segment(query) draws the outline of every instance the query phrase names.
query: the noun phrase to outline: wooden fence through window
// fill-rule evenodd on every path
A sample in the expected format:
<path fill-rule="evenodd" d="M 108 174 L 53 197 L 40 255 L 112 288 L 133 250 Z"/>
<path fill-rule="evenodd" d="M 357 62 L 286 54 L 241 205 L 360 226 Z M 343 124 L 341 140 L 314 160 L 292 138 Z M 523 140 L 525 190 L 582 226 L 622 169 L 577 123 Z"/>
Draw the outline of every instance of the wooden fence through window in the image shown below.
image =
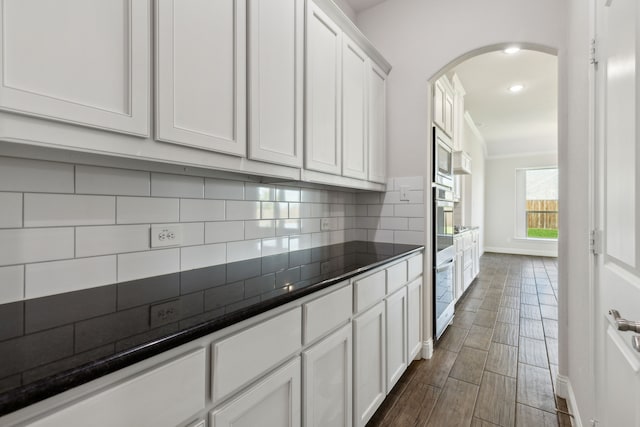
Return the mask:
<path fill-rule="evenodd" d="M 526 200 L 527 220 L 527 228 L 550 229 L 558 229 L 558 200 Z"/>

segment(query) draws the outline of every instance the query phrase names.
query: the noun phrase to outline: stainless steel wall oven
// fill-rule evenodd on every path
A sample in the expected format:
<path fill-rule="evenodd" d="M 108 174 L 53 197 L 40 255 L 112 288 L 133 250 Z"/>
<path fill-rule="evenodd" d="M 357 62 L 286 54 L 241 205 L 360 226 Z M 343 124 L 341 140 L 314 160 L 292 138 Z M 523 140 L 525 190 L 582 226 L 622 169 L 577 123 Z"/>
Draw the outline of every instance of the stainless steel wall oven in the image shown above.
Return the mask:
<path fill-rule="evenodd" d="M 453 318 L 454 314 L 454 269 L 455 249 L 453 243 L 454 230 L 453 215 L 454 203 L 452 189 L 433 183 L 433 201 L 434 205 L 433 216 L 434 279 L 434 332 L 436 339 L 440 337 Z"/>

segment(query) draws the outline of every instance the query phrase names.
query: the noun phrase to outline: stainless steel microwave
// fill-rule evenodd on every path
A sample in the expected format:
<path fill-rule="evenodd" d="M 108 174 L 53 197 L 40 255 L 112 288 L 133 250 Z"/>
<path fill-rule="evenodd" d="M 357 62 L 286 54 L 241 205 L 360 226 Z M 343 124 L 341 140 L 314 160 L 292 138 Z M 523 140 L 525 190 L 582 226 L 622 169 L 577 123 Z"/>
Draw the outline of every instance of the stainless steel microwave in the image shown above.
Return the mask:
<path fill-rule="evenodd" d="M 434 172 L 434 177 L 433 182 L 451 188 L 453 187 L 453 151 L 450 138 L 440 129 L 436 125 L 433 128 L 434 152 L 434 162 L 433 166 Z"/>

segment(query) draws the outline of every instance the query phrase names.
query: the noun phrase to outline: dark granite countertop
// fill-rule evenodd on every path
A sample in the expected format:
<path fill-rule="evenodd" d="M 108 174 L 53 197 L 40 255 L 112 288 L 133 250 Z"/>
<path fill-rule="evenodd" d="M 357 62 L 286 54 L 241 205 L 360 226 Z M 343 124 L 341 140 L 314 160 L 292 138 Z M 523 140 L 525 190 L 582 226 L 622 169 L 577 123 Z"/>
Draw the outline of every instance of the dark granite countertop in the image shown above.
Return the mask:
<path fill-rule="evenodd" d="M 420 250 L 423 246 L 360 242 L 349 242 L 242 261 L 40 298 L 0 305 L 0 416 L 17 410 L 135 363 L 332 285 L 400 257 Z"/>

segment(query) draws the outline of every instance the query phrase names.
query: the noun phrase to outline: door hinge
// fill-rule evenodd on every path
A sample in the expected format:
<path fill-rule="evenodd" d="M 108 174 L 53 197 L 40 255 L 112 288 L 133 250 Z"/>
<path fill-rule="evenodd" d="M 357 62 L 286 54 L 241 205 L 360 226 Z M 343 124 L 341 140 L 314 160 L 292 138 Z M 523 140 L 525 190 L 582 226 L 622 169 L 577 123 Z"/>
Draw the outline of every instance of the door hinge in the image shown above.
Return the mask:
<path fill-rule="evenodd" d="M 595 229 L 590 232 L 590 241 L 589 245 L 590 249 L 594 255 L 600 255 L 602 252 L 602 231 L 598 229 Z"/>
<path fill-rule="evenodd" d="M 597 41 L 594 37 L 594 39 L 591 39 L 590 46 L 590 64 L 591 64 L 597 67 L 598 63 L 597 56 Z"/>

